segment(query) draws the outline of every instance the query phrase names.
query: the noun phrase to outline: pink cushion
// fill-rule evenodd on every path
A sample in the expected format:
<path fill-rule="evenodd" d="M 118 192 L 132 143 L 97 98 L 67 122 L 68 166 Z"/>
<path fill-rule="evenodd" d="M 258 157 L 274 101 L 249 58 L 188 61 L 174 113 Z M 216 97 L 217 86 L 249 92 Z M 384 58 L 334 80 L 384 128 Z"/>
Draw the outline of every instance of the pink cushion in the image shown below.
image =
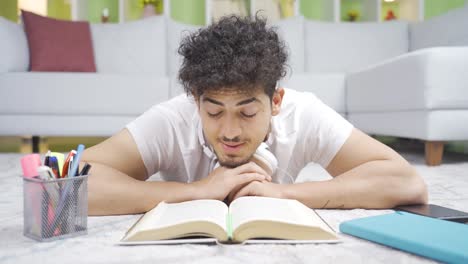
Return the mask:
<path fill-rule="evenodd" d="M 96 68 L 95 63 L 89 23 L 81 21 L 77 22 L 59 20 L 45 17 L 29 12 L 22 10 L 22 17 L 28 41 L 30 57 L 30 71 L 55 71 L 78 72 L 96 72 Z"/>

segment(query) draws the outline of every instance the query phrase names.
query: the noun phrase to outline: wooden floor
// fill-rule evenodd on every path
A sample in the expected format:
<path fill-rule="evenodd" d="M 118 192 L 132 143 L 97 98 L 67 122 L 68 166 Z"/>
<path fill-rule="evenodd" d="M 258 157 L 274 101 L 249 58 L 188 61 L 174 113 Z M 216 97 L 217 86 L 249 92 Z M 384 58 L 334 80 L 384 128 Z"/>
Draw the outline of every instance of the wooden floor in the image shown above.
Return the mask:
<path fill-rule="evenodd" d="M 437 157 L 445 153 L 468 154 L 468 142 L 449 142 L 442 148 L 438 145 L 429 145 L 421 140 L 400 138 L 379 136 L 374 137 L 381 142 L 393 148 L 398 152 L 411 151 L 420 152 L 423 156 L 426 151 L 426 160 L 432 161 L 433 165 L 438 165 Z M 67 152 L 73 149 L 76 149 L 77 144 L 83 144 L 88 148 L 101 142 L 107 138 L 104 137 L 49 137 L 45 138 L 41 138 L 39 149 L 39 153 L 45 153 L 49 150 L 60 152 Z M 31 153 L 32 151 L 31 137 L 0 137 L 0 153 Z M 426 150 L 434 150 L 430 156 Z"/>
<path fill-rule="evenodd" d="M 61 152 L 67 152 L 71 150 L 76 148 L 78 144 L 84 144 L 87 148 L 97 144 L 101 142 L 107 138 L 104 137 L 50 137 L 41 139 L 40 148 L 40 153 L 45 153 L 49 149 L 54 151 Z M 11 137 L 0 137 L 0 152 L 7 153 L 28 153 L 32 152 L 31 145 L 31 138 Z"/>

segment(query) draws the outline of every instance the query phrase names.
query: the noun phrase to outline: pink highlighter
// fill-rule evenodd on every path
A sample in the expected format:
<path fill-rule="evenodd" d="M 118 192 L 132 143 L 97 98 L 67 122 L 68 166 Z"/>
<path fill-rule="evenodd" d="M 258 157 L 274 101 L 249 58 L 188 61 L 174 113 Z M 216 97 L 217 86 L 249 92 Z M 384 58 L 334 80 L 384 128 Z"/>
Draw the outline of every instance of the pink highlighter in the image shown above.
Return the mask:
<path fill-rule="evenodd" d="M 35 178 L 45 180 L 44 177 L 40 177 L 38 170 L 41 166 L 41 159 L 39 154 L 33 153 L 35 154 L 29 154 L 22 157 L 20 161 L 23 173 L 23 177 L 28 178 Z M 32 208 L 35 212 L 35 218 L 40 221 L 36 224 L 36 228 L 42 226 L 40 232 L 43 232 L 44 225 L 41 221 L 41 208 L 39 207 L 37 208 Z M 47 204 L 47 209 L 48 225 L 50 225 L 54 217 L 54 209 L 51 203 Z M 47 192 L 45 186 L 41 184 L 42 187 L 42 191 Z M 40 197 L 36 194 L 29 194 L 35 197 Z M 38 235 L 39 231 L 36 231 L 37 233 Z M 53 233 L 56 235 L 56 232 Z"/>
<path fill-rule="evenodd" d="M 23 172 L 23 177 L 29 178 L 33 178 L 38 175 L 37 169 L 40 165 L 41 167 L 41 162 L 40 155 L 35 153 L 34 154 L 30 154 L 26 155 L 21 158 L 21 164 Z"/>

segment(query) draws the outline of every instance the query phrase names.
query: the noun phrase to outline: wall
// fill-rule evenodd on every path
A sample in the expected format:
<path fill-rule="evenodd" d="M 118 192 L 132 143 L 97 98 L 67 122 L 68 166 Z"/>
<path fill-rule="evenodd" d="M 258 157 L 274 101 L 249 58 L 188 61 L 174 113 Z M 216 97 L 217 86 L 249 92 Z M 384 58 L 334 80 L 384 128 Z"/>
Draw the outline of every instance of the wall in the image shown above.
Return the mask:
<path fill-rule="evenodd" d="M 465 5 L 468 1 L 468 0 L 442 0 L 444 1 L 438 0 L 425 0 L 425 9 L 424 18 L 427 19 L 436 16 L 440 15 L 452 9 L 461 7 Z"/>
<path fill-rule="evenodd" d="M 0 0 L 0 16 L 4 17 L 12 21 L 15 21 L 15 23 L 18 19 L 17 13 L 17 9 L 18 3 L 17 5 L 17 0 Z"/>
<path fill-rule="evenodd" d="M 327 3 L 323 1 L 325 0 L 310 0 L 306 1 L 302 0 L 304 1 L 300 1 L 299 8 L 300 12 L 305 18 L 315 20 L 319 20 L 332 21 L 333 19 L 333 10 L 329 10 L 329 12 L 324 12 L 321 10 L 325 10 L 328 8 L 326 7 Z"/>
<path fill-rule="evenodd" d="M 100 23 L 101 21 L 101 15 L 104 8 L 108 8 L 109 10 L 109 18 L 108 22 L 115 23 L 119 22 L 119 1 L 117 0 L 98 0 L 100 1 L 92 0 L 88 0 L 87 16 L 87 20 L 93 23 Z M 78 1 L 82 1 L 84 0 L 80 0 Z"/>
<path fill-rule="evenodd" d="M 205 0 L 171 0 L 171 5 L 170 9 L 172 18 L 177 21 L 190 24 L 199 25 L 205 25 Z"/>
<path fill-rule="evenodd" d="M 58 19 L 69 20 L 71 19 L 71 8 L 70 1 L 64 0 L 48 0 L 47 9 L 47 15 L 50 17 Z"/>

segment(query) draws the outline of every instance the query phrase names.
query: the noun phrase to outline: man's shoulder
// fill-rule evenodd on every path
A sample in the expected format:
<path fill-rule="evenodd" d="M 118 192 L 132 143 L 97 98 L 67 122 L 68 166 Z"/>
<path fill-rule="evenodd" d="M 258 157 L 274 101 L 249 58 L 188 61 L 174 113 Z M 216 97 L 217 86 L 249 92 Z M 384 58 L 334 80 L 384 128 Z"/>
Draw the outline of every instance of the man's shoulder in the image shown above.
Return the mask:
<path fill-rule="evenodd" d="M 155 108 L 162 111 L 166 114 L 172 117 L 176 117 L 180 116 L 181 117 L 192 116 L 197 113 L 196 108 L 196 104 L 193 98 L 188 96 L 185 94 L 180 94 L 165 101 L 155 106 Z"/>
<path fill-rule="evenodd" d="M 305 104 L 311 100 L 316 100 L 317 98 L 315 94 L 311 92 L 305 91 L 300 91 L 289 88 L 284 88 L 285 92 L 284 101 L 288 104 L 298 105 Z"/>
<path fill-rule="evenodd" d="M 161 122 L 171 126 L 181 128 L 190 129 L 198 118 L 198 113 L 197 109 L 196 104 L 193 99 L 189 97 L 185 94 L 180 94 L 165 101 L 154 105 L 138 118 L 139 119 L 145 120 L 146 123 L 151 123 L 161 125 Z"/>
<path fill-rule="evenodd" d="M 192 108 L 196 106 L 196 104 L 193 98 L 194 97 L 189 97 L 187 94 L 183 93 L 178 95 L 177 95 L 165 101 L 160 104 L 161 106 L 165 106 L 170 108 L 173 109 L 173 106 L 183 107 L 192 107 Z"/>
<path fill-rule="evenodd" d="M 292 114 L 299 114 L 309 110 L 309 112 L 313 108 L 317 106 L 317 98 L 314 93 L 310 92 L 299 91 L 291 89 L 285 88 L 285 92 L 282 103 L 281 108 L 280 116 L 288 116 Z"/>

